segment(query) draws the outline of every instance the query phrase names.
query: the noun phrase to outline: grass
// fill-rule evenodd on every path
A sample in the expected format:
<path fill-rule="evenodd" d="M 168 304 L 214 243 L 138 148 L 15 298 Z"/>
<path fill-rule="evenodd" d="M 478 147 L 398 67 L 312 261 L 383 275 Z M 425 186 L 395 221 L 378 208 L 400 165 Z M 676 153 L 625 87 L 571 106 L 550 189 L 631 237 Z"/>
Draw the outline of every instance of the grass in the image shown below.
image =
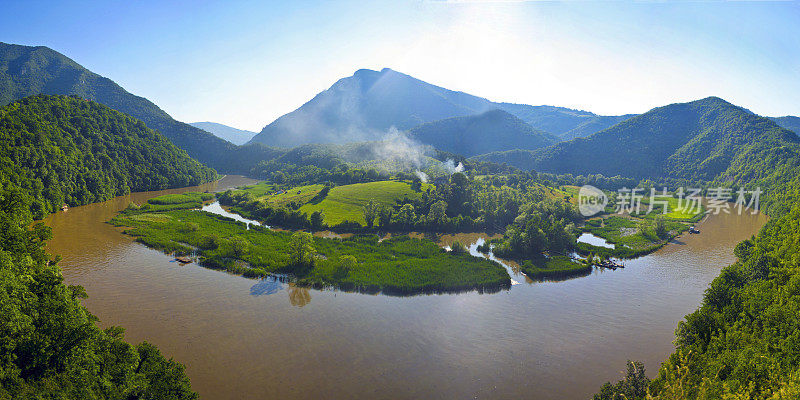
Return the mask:
<path fill-rule="evenodd" d="M 635 216 L 653 219 L 661 215 L 668 220 L 674 221 L 695 222 L 699 221 L 705 214 L 705 208 L 701 205 L 694 210 L 690 210 L 686 201 L 680 208 L 679 199 L 669 196 L 655 196 L 654 199 L 653 211 L 648 212 L 650 201 L 649 195 L 642 200 L 641 212 Z M 667 201 L 667 213 L 663 213 L 664 206 L 661 202 Z"/>
<path fill-rule="evenodd" d="M 533 279 L 556 279 L 587 275 L 592 272 L 592 266 L 572 261 L 569 257 L 563 256 L 554 256 L 549 258 L 541 257 L 543 258 L 532 260 L 527 260 L 520 265 L 520 269 L 529 277 Z"/>
<path fill-rule="evenodd" d="M 254 199 L 265 201 L 274 206 L 288 206 L 293 203 L 299 207 L 299 211 L 307 215 L 320 210 L 324 216 L 323 222 L 327 225 L 333 226 L 345 221 L 352 221 L 364 226 L 366 223 L 363 216 L 363 208 L 371 198 L 386 206 L 394 206 L 398 200 L 418 198 L 430 185 L 423 184 L 421 193 L 411 189 L 411 183 L 391 180 L 338 186 L 331 188 L 327 195 L 320 196 L 324 186 L 319 184 L 297 187 L 287 190 L 281 194 L 273 194 L 274 186 L 262 183 L 241 189 L 251 195 Z"/>
<path fill-rule="evenodd" d="M 613 215 L 603 219 L 595 219 L 587 220 L 582 230 L 604 239 L 608 242 L 616 245 L 614 249 L 589 245 L 585 243 L 578 243 L 578 250 L 585 255 L 591 252 L 601 255 L 623 258 L 632 258 L 651 253 L 661 247 L 674 237 L 688 229 L 687 225 L 679 222 L 671 221 L 665 221 L 666 228 L 669 233 L 668 237 L 662 239 L 656 235 L 653 229 L 646 229 L 643 233 L 639 227 L 641 220 Z"/>
<path fill-rule="evenodd" d="M 288 266 L 290 232 L 279 232 L 260 227 L 246 228 L 244 224 L 224 217 L 192 209 L 192 202 L 186 202 L 183 209 L 130 208 L 120 213 L 110 222 L 115 225 L 127 227 L 126 233 L 135 237 L 141 244 L 170 253 L 193 254 L 199 257 L 201 265 L 211 268 L 220 269 L 248 277 L 261 277 L 277 273 L 291 273 L 298 284 L 319 287 L 329 286 L 346 290 L 404 295 L 424 293 L 472 290 L 493 291 L 510 287 L 510 278 L 505 269 L 495 262 L 466 254 L 456 255 L 446 252 L 430 240 L 413 239 L 406 236 L 380 241 L 376 235 L 363 235 L 345 239 L 314 238 L 316 257 L 315 265 L 310 270 L 298 271 Z M 354 256 L 358 262 L 348 270 L 343 270 L 343 256 Z"/>
<path fill-rule="evenodd" d="M 331 189 L 327 196 L 317 204 L 309 203 L 302 206 L 299 211 L 309 214 L 320 210 L 324 216 L 324 222 L 330 226 L 346 221 L 353 221 L 365 226 L 363 214 L 363 208 L 371 198 L 386 206 L 394 206 L 397 201 L 405 198 L 414 199 L 418 198 L 422 193 L 412 191 L 410 183 L 395 181 L 378 181 L 380 182 L 361 183 L 335 187 Z"/>

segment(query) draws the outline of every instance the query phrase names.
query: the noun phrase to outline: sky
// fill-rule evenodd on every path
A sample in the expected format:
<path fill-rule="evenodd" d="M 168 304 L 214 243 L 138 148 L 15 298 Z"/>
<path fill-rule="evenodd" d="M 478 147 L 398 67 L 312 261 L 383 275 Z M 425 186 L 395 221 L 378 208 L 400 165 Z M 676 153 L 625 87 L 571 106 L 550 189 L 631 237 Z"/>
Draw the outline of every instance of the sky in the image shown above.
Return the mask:
<path fill-rule="evenodd" d="M 288 1 L 284 2 L 248 1 L 203 2 L 199 1 L 15 2 L 4 0 L 0 17 L 0 42 L 47 46 L 61 52 L 92 71 L 114 80 L 128 91 L 151 100 L 175 118 L 184 122 L 211 121 L 256 131 L 361 68 L 391 68 L 433 84 L 498 101 L 570 107 L 607 115 L 638 113 L 666 104 L 717 96 L 761 114 L 771 116 L 800 115 L 800 1 L 759 2 L 555 2 L 500 0 Z"/>

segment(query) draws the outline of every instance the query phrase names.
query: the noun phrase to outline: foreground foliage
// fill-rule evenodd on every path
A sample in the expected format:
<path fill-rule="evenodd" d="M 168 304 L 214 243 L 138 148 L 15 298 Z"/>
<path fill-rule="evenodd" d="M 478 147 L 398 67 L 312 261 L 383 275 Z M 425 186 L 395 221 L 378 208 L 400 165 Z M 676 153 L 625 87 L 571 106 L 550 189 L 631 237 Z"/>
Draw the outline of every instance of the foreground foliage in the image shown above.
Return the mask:
<path fill-rule="evenodd" d="M 4 191 L 0 196 L 0 306 L 0 399 L 193 399 L 197 397 L 192 391 L 182 365 L 164 358 L 155 347 L 147 343 L 133 346 L 123 341 L 123 330 L 117 326 L 102 330 L 96 326 L 97 319 L 79 303 L 86 295 L 81 287 L 66 286 L 56 262 L 44 252 L 44 243 L 50 236 L 50 229 L 40 224 L 31 225 L 32 219 L 28 197 L 13 191 Z"/>

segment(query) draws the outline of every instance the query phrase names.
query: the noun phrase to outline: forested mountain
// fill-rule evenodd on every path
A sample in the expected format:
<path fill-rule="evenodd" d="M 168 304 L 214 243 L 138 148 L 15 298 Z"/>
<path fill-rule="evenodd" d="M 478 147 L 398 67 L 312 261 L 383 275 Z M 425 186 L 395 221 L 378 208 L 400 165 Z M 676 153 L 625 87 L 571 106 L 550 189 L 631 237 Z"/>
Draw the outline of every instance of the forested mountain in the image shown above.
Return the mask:
<path fill-rule="evenodd" d="M 473 116 L 455 117 L 423 124 L 411 129 L 408 133 L 410 137 L 422 143 L 430 145 L 440 150 L 454 153 L 469 157 L 494 151 L 517 149 L 535 149 L 547 146 L 558 142 L 558 137 L 536 130 L 518 118 L 502 110 L 492 110 Z"/>
<path fill-rule="evenodd" d="M 602 117 L 588 112 L 548 106 L 534 106 L 505 103 L 495 103 L 483 98 L 433 85 L 387 68 L 380 71 L 364 69 L 356 71 L 353 76 L 341 79 L 328 89 L 320 93 L 301 107 L 279 118 L 265 127 L 251 142 L 283 147 L 291 147 L 308 143 L 344 143 L 379 140 L 391 128 L 406 130 L 425 123 L 454 117 L 475 115 L 494 109 L 501 109 L 519 118 L 537 130 L 559 135 L 568 134 L 572 137 L 591 134 L 622 120 L 627 117 Z"/>
<path fill-rule="evenodd" d="M 0 106 L 5 105 L 14 100 L 37 94 L 51 94 L 74 95 L 100 103 L 141 120 L 151 129 L 156 130 L 197 160 L 226 173 L 245 173 L 261 159 L 270 158 L 271 150 L 257 147 L 242 151 L 234 145 L 207 132 L 184 123 L 172 119 L 169 115 L 147 99 L 131 94 L 111 80 L 90 71 L 69 58 L 51 49 L 41 46 L 36 47 L 8 44 L 0 42 Z"/>
<path fill-rule="evenodd" d="M 797 136 L 766 118 L 761 117 L 718 98 L 711 97 L 688 103 L 674 104 L 654 109 L 644 114 L 634 117 L 587 138 L 580 138 L 534 151 L 493 153 L 477 157 L 476 159 L 501 163 L 505 162 L 520 168 L 559 173 L 585 174 L 598 173 L 608 176 L 620 175 L 636 178 L 668 178 L 698 180 L 713 180 L 753 148 L 770 148 L 799 142 Z"/>
<path fill-rule="evenodd" d="M 20 188 L 29 196 L 34 216 L 41 217 L 60 208 L 62 204 L 79 205 L 105 200 L 130 192 L 196 185 L 213 179 L 217 176 L 213 170 L 200 164 L 158 133 L 150 129 L 142 122 L 98 103 L 77 97 L 38 95 L 15 101 L 0 109 L 0 180 L 3 188 Z"/>
<path fill-rule="evenodd" d="M 213 134 L 218 137 L 236 145 L 242 145 L 248 142 L 251 138 L 257 134 L 256 132 L 238 129 L 223 124 L 212 122 L 196 122 L 188 124 Z"/>
<path fill-rule="evenodd" d="M 497 103 L 496 107 L 514 115 L 537 129 L 556 135 L 562 140 L 568 140 L 579 137 L 585 137 L 614 125 L 633 116 L 633 114 L 618 116 L 602 116 L 586 111 L 576 110 L 562 107 L 548 106 L 534 106 L 522 104 L 506 103 Z"/>
<path fill-rule="evenodd" d="M 800 117 L 790 116 L 783 117 L 775 117 L 769 118 L 774 121 L 779 125 L 800 135 Z"/>

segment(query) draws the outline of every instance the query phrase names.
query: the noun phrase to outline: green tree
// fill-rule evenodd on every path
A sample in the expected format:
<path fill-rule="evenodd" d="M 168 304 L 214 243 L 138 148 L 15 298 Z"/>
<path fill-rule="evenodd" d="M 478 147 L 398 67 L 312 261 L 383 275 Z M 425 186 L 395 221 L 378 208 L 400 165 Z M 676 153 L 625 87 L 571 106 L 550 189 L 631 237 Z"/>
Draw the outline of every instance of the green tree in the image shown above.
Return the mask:
<path fill-rule="evenodd" d="M 416 217 L 413 204 L 404 204 L 398 212 L 397 217 L 398 221 L 406 227 L 411 227 Z"/>
<path fill-rule="evenodd" d="M 293 267 L 312 267 L 314 264 L 316 250 L 315 250 L 313 242 L 313 236 L 307 232 L 297 232 L 292 235 L 289 245 L 289 264 Z"/>
<path fill-rule="evenodd" d="M 367 203 L 363 208 L 363 214 L 366 222 L 367 228 L 371 229 L 373 227 L 375 219 L 377 218 L 380 210 L 380 204 L 373 199 L 370 199 Z"/>
<path fill-rule="evenodd" d="M 430 223 L 434 225 L 443 225 L 447 218 L 446 212 L 447 208 L 447 203 L 440 200 L 431 205 L 427 218 Z"/>
<path fill-rule="evenodd" d="M 309 222 L 313 230 L 320 230 L 323 226 L 324 216 L 322 212 L 318 210 L 318 211 L 313 212 L 309 217 Z"/>
<path fill-rule="evenodd" d="M 385 229 L 389 228 L 391 224 L 392 216 L 392 208 L 382 205 L 381 205 L 379 209 L 378 216 L 378 220 L 380 228 Z"/>
<path fill-rule="evenodd" d="M 234 257 L 239 258 L 249 253 L 250 244 L 248 240 L 240 236 L 234 236 L 228 239 L 231 246 L 231 250 Z"/>

